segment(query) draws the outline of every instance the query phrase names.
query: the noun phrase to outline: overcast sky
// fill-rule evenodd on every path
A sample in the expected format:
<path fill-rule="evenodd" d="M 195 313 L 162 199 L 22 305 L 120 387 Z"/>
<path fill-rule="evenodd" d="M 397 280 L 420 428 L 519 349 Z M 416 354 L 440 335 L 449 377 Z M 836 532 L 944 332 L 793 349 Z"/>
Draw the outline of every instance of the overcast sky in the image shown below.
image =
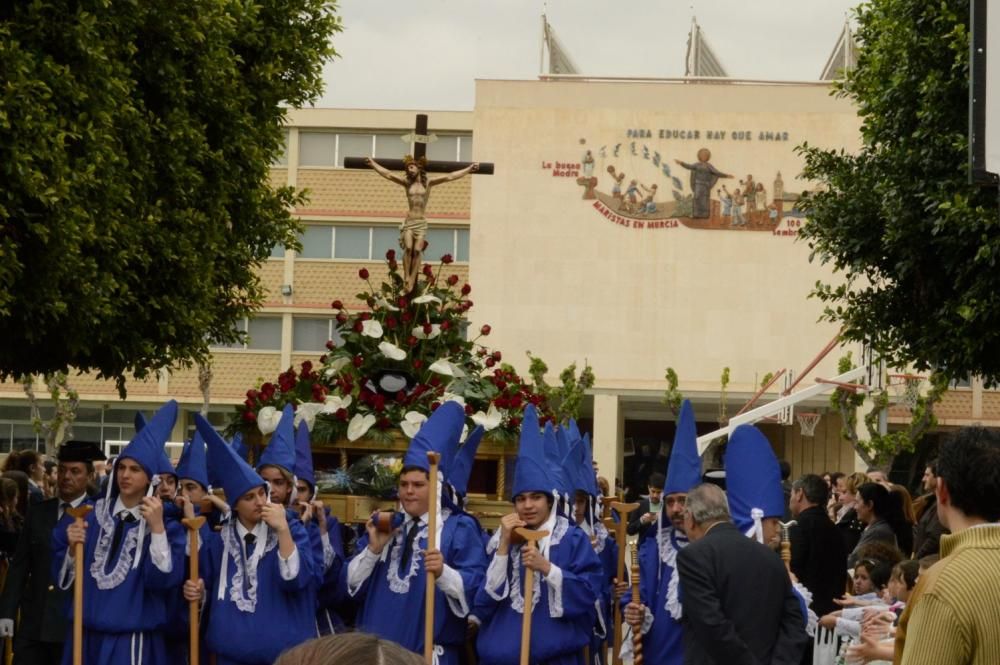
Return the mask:
<path fill-rule="evenodd" d="M 333 39 L 339 56 L 325 67 L 326 91 L 316 106 L 346 108 L 391 108 L 433 110 L 472 110 L 475 78 L 532 79 L 538 76 L 541 40 L 542 11 L 582 75 L 683 77 L 687 38 L 693 13 L 722 65 L 732 77 L 777 80 L 817 80 L 842 30 L 845 17 L 860 0 L 621 0 L 408 0 L 339 0 L 345 30 Z"/>

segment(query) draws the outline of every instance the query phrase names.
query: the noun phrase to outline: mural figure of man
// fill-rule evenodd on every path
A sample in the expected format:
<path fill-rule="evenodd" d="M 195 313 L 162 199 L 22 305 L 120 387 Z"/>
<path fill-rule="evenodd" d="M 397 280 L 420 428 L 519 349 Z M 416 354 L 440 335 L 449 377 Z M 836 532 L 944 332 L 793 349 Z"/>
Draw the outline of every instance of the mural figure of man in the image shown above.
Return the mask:
<path fill-rule="evenodd" d="M 713 189 L 720 178 L 732 178 L 733 176 L 723 173 L 715 168 L 709 161 L 712 153 L 706 148 L 702 148 L 697 152 L 698 162 L 693 164 L 675 160 L 676 164 L 691 171 L 690 184 L 693 194 L 693 205 L 692 218 L 710 218 L 710 197 Z"/>

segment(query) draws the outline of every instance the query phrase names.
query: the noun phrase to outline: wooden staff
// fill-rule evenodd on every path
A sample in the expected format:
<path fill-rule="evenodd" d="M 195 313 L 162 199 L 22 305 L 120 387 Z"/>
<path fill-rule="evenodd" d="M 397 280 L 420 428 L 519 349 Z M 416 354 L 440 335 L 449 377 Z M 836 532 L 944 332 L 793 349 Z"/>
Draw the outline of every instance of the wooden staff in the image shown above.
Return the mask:
<path fill-rule="evenodd" d="M 189 536 L 189 579 L 194 582 L 198 582 L 199 576 L 198 568 L 199 564 L 198 552 L 199 548 L 199 530 L 206 520 L 204 515 L 191 518 L 185 518 L 181 521 L 188 530 Z M 189 604 L 189 646 L 190 654 L 189 661 L 190 665 L 199 665 L 199 600 L 191 600 Z"/>
<path fill-rule="evenodd" d="M 524 605 L 522 625 L 522 636 L 520 656 L 520 665 L 529 665 L 531 626 L 531 616 L 533 607 L 534 579 L 534 571 L 526 568 L 523 593 Z M 526 541 L 527 550 L 535 550 L 537 541 L 549 535 L 549 531 L 540 531 L 518 527 L 513 531 Z"/>
<path fill-rule="evenodd" d="M 75 566 L 74 591 L 73 638 L 73 665 L 82 665 L 83 631 L 83 587 L 84 565 L 84 548 L 82 542 L 73 545 L 73 554 Z M 66 512 L 75 518 L 77 524 L 82 524 L 86 516 L 93 510 L 93 505 L 83 504 L 77 507 L 67 507 Z"/>
<path fill-rule="evenodd" d="M 636 546 L 631 549 L 631 575 L 632 597 L 633 602 L 641 603 L 641 599 L 639 594 L 640 586 L 640 573 L 638 553 L 638 542 Z M 632 625 L 633 665 L 643 665 L 642 640 L 642 622 L 640 621 L 638 625 Z"/>
<path fill-rule="evenodd" d="M 639 507 L 639 503 L 631 503 L 627 504 L 617 501 L 611 503 L 611 508 L 619 514 L 619 522 L 615 524 L 616 540 L 618 547 L 618 553 L 616 577 L 616 582 L 623 582 L 625 565 L 626 532 L 628 515 Z M 614 609 L 614 630 L 613 661 L 614 665 L 621 665 L 620 653 L 622 641 L 621 608 L 615 593 L 612 594 Z"/>
<path fill-rule="evenodd" d="M 428 533 L 427 540 L 427 552 L 437 548 L 436 536 L 437 524 L 438 466 L 440 457 L 438 453 L 428 451 L 427 458 L 430 466 L 429 479 Z M 426 580 L 425 597 L 424 657 L 427 665 L 431 665 L 433 661 L 434 645 L 435 589 L 436 576 L 429 573 Z"/>
<path fill-rule="evenodd" d="M 791 568 L 790 564 L 791 560 L 791 547 L 789 535 L 789 531 L 790 527 L 797 524 L 797 522 L 793 520 L 786 523 L 781 523 L 781 558 L 784 563 L 789 574 L 791 574 Z"/>

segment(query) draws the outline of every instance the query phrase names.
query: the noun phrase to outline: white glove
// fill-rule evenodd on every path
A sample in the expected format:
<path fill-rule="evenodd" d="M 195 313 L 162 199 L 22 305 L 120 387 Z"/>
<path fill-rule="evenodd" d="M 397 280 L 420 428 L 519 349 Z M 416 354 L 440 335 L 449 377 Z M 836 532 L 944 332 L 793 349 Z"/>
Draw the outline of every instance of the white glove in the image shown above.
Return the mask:
<path fill-rule="evenodd" d="M 0 619 L 0 637 L 12 637 L 14 633 L 14 621 L 11 619 Z"/>

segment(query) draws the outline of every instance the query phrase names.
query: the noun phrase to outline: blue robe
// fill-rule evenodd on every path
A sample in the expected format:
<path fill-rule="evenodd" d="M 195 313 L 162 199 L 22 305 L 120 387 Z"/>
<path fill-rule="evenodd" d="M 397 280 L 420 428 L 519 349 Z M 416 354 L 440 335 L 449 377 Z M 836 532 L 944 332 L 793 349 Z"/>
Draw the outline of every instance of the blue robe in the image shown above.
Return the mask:
<path fill-rule="evenodd" d="M 595 549 L 602 566 L 602 580 L 600 590 L 600 609 L 590 643 L 590 665 L 599 665 L 606 662 L 606 654 L 602 644 L 613 640 L 613 582 L 616 576 L 617 568 L 618 546 L 614 539 L 607 531 L 603 524 L 599 524 L 597 531 Z"/>
<path fill-rule="evenodd" d="M 256 567 L 256 585 L 251 584 L 244 562 L 243 545 L 236 528 L 237 520 L 235 515 L 219 533 L 212 533 L 201 550 L 200 564 L 206 584 L 205 637 L 207 649 L 216 655 L 218 665 L 234 664 L 269 665 L 284 651 L 315 636 L 315 576 L 309 540 L 305 527 L 297 519 L 289 522 L 290 533 L 299 554 L 299 573 L 289 581 L 280 575 L 277 535 L 269 528 L 263 552 Z M 226 587 L 223 598 L 219 599 L 220 568 L 226 548 Z"/>
<path fill-rule="evenodd" d="M 531 620 L 533 638 L 530 647 L 530 662 L 534 665 L 582 665 L 584 648 L 589 645 L 597 617 L 596 611 L 603 579 L 602 565 L 585 532 L 562 517 L 557 517 L 550 539 L 548 561 L 562 571 L 562 583 L 559 592 L 540 575 L 536 574 L 535 595 Z M 525 569 L 520 562 L 520 551 L 512 547 L 508 556 L 505 583 L 498 589 L 488 589 L 486 584 L 478 591 L 473 612 L 481 623 L 477 645 L 481 665 L 519 665 L 524 600 L 522 592 Z M 500 538 L 496 534 L 490 545 L 493 553 Z"/>
<path fill-rule="evenodd" d="M 675 565 L 676 553 L 688 544 L 686 536 L 670 525 L 661 529 L 659 540 L 663 543 L 662 552 L 657 537 L 647 537 L 639 549 L 640 582 L 639 597 L 642 604 L 652 613 L 653 622 L 648 631 L 643 637 L 643 652 L 649 660 L 655 655 L 655 663 L 665 665 L 683 665 L 684 660 L 683 641 L 683 631 L 679 616 L 681 611 Z M 633 590 L 629 589 L 621 600 L 622 607 L 631 602 Z"/>
<path fill-rule="evenodd" d="M 357 590 L 351 590 L 360 607 L 357 617 L 357 629 L 376 634 L 417 653 L 424 653 L 424 613 L 426 578 L 421 550 L 426 548 L 426 525 L 414 541 L 413 552 L 407 570 L 400 570 L 404 536 L 402 528 L 386 545 L 379 560 L 369 576 Z M 463 610 L 438 587 L 435 593 L 434 640 L 439 665 L 457 665 L 466 638 L 468 613 L 476 591 L 482 583 L 486 562 L 478 524 L 466 515 L 441 511 L 444 522 L 438 547 L 446 564 L 457 571 L 462 579 L 465 594 Z M 368 545 L 367 534 L 358 541 L 356 551 L 361 554 Z M 343 585 L 347 586 L 348 565 L 343 567 Z"/>
<path fill-rule="evenodd" d="M 167 621 L 167 598 L 184 582 L 184 530 L 175 520 L 164 520 L 171 561 L 171 573 L 164 573 L 153 564 L 149 551 L 152 536 L 146 526 L 142 543 L 138 543 L 138 531 L 141 521 L 124 523 L 119 551 L 113 557 L 110 552 L 117 519 L 105 509 L 106 499 L 100 499 L 86 518 L 87 534 L 84 546 L 83 617 L 84 636 L 83 647 L 83 662 L 88 665 L 122 665 L 141 662 L 145 665 L 172 665 L 164 645 L 163 628 Z M 52 577 L 67 589 L 70 576 L 61 576 L 68 545 L 66 527 L 72 522 L 65 520 L 53 533 Z M 72 637 L 70 633 L 62 662 L 67 664 L 72 661 Z M 140 565 L 133 569 L 134 556 L 141 551 Z M 72 619 L 72 605 L 67 610 Z"/>
<path fill-rule="evenodd" d="M 319 575 L 318 580 L 317 609 L 315 620 L 317 637 L 342 632 L 345 628 L 345 623 L 337 610 L 346 602 L 346 594 L 340 579 L 344 561 L 343 541 L 340 524 L 336 517 L 330 516 L 328 512 L 319 519 L 326 519 L 327 535 L 323 536 L 322 532 L 315 520 L 309 523 L 309 534 L 316 558 Z M 330 550 L 325 549 L 324 540 L 328 542 Z"/>
<path fill-rule="evenodd" d="M 165 646 L 171 662 L 182 663 L 187 662 L 190 650 L 189 613 L 189 603 L 183 596 L 183 586 L 180 587 L 166 595 L 167 621 L 164 628 Z M 172 519 L 178 522 L 182 530 L 185 545 L 189 542 L 189 530 L 179 521 L 183 519 L 183 511 L 174 504 L 164 503 L 165 519 Z M 199 552 L 210 535 L 212 531 L 207 521 L 199 528 Z M 190 559 L 185 555 L 182 582 L 190 578 Z M 201 662 L 206 662 L 203 639 L 200 643 L 202 654 Z M 199 514 L 197 506 L 194 513 Z"/>

